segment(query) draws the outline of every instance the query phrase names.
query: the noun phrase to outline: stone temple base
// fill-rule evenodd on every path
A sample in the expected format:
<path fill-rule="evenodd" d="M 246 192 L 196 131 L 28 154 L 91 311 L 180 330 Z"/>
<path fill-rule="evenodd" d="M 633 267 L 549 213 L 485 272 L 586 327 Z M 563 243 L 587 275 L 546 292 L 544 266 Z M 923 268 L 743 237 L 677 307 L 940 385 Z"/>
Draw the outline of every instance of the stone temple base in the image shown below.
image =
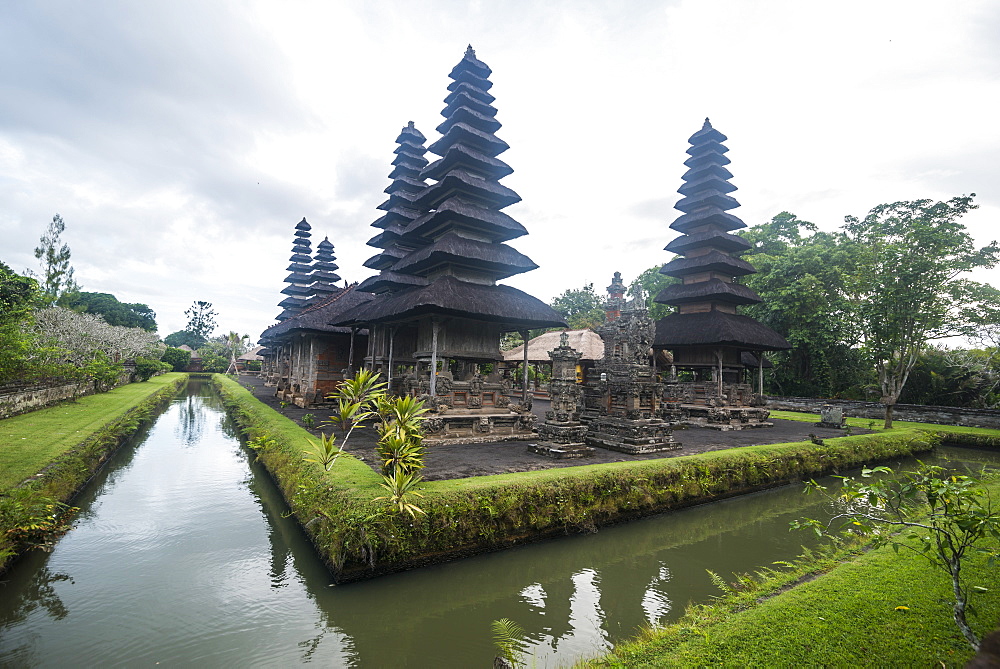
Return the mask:
<path fill-rule="evenodd" d="M 759 407 L 713 407 L 685 405 L 681 407 L 683 416 L 682 421 L 689 425 L 724 431 L 774 427 L 773 423 L 766 421 L 770 414 L 769 410 Z"/>
<path fill-rule="evenodd" d="M 675 450 L 681 449 L 682 445 L 674 440 L 672 432 L 668 423 L 655 419 L 632 419 L 608 417 L 593 419 L 589 424 L 585 442 L 589 445 L 631 454 L 641 454 Z"/>
<path fill-rule="evenodd" d="M 590 457 L 595 454 L 595 449 L 588 446 L 583 443 L 571 443 L 567 444 L 548 442 L 533 442 L 528 444 L 527 450 L 532 453 L 555 459 L 568 459 L 575 458 Z"/>
<path fill-rule="evenodd" d="M 523 414 L 507 412 L 503 413 L 449 413 L 443 415 L 429 414 L 422 424 L 425 434 L 424 443 L 428 445 L 489 443 L 507 441 L 522 441 L 538 439 L 534 429 L 536 417 L 529 413 Z"/>

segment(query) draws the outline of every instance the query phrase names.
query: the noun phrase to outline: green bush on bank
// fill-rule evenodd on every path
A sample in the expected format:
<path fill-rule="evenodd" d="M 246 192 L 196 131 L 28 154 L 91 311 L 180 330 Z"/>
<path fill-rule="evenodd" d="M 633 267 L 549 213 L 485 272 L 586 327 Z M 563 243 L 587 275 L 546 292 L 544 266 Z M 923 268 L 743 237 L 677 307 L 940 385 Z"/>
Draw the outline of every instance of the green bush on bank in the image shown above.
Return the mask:
<path fill-rule="evenodd" d="M 352 580 L 444 559 L 502 548 L 548 536 L 591 531 L 603 525 L 755 490 L 760 488 L 914 454 L 933 448 L 935 437 L 917 430 L 907 429 L 830 439 L 821 447 L 808 442 L 747 447 L 674 458 L 573 467 L 425 483 L 420 488 L 425 515 L 415 519 L 390 513 L 385 505 L 371 501 L 382 494 L 379 475 L 358 459 L 342 457 L 330 473 L 301 459 L 310 433 L 261 403 L 236 382 L 217 375 L 213 379 L 228 410 L 249 438 L 259 457 L 276 480 L 294 512 L 339 580 Z"/>
<path fill-rule="evenodd" d="M 0 450 L 0 573 L 20 550 L 28 547 L 19 537 L 27 536 L 25 524 L 40 524 L 36 509 L 55 510 L 59 504 L 70 500 L 126 438 L 157 413 L 163 404 L 176 395 L 187 383 L 187 374 L 171 373 L 143 383 L 122 386 L 104 394 L 87 396 L 72 403 L 65 403 L 0 421 L 0 434 L 9 447 Z"/>

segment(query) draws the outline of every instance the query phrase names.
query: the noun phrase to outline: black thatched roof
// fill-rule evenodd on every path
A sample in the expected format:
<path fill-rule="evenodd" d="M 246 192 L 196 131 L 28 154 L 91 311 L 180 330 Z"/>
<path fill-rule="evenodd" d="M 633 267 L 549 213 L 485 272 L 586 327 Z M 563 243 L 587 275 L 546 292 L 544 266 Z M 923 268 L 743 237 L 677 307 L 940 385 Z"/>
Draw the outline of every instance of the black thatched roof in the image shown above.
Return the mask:
<path fill-rule="evenodd" d="M 394 271 L 403 272 L 425 276 L 443 265 L 463 266 L 490 271 L 499 279 L 532 270 L 538 267 L 532 260 L 509 246 L 499 243 L 494 244 L 473 240 L 450 231 L 438 238 L 433 244 L 415 251 L 397 262 L 393 267 Z"/>
<path fill-rule="evenodd" d="M 429 281 L 423 277 L 395 272 L 390 270 L 385 270 L 374 276 L 366 278 L 358 287 L 358 291 L 373 293 L 381 293 L 390 290 L 397 290 L 413 286 L 424 286 L 429 284 Z"/>
<path fill-rule="evenodd" d="M 372 294 L 356 291 L 356 285 L 347 287 L 291 317 L 266 329 L 261 336 L 261 341 L 273 341 L 293 331 L 307 330 L 311 331 L 335 333 L 350 333 L 350 327 L 339 327 L 331 326 L 330 322 L 343 312 L 373 299 Z"/>
<path fill-rule="evenodd" d="M 657 321 L 653 347 L 671 349 L 680 347 L 713 345 L 736 346 L 752 350 L 786 350 L 792 347 L 779 333 L 749 317 L 717 311 L 683 314 L 671 314 Z"/>
<path fill-rule="evenodd" d="M 413 221 L 407 228 L 404 234 L 405 238 L 430 236 L 442 229 L 448 228 L 455 224 L 477 230 L 482 233 L 489 234 L 494 241 L 507 241 L 527 234 L 527 230 L 517 221 L 503 212 L 486 209 L 478 205 L 464 200 L 460 197 L 453 197 L 439 205 L 438 209 Z"/>
<path fill-rule="evenodd" d="M 713 188 L 708 189 L 703 189 L 682 198 L 675 206 L 676 209 L 686 213 L 690 213 L 700 208 L 708 206 L 717 207 L 724 210 L 734 209 L 740 206 L 738 201 L 724 192 Z"/>
<path fill-rule="evenodd" d="M 495 181 L 488 181 L 479 176 L 460 168 L 456 168 L 447 173 L 440 181 L 425 188 L 414 201 L 415 206 L 428 210 L 435 208 L 448 199 L 456 195 L 460 195 L 469 200 L 482 203 L 486 207 L 500 209 L 520 201 L 520 196 L 511 189 Z"/>
<path fill-rule="evenodd" d="M 755 268 L 749 263 L 737 257 L 731 256 L 713 249 L 709 253 L 697 256 L 685 257 L 678 257 L 666 264 L 660 269 L 660 273 L 665 275 L 679 277 L 696 272 L 717 271 L 733 276 L 741 276 L 756 273 Z"/>
<path fill-rule="evenodd" d="M 657 295 L 654 301 L 659 303 L 677 305 L 699 302 L 716 301 L 742 305 L 759 303 L 763 301 L 756 292 L 749 288 L 740 284 L 726 282 L 715 278 L 705 281 L 701 281 L 688 284 L 675 284 L 667 286 Z"/>
<path fill-rule="evenodd" d="M 666 245 L 665 250 L 684 255 L 693 248 L 712 247 L 732 252 L 743 253 L 751 248 L 751 244 L 741 237 L 716 230 L 679 236 Z"/>
<path fill-rule="evenodd" d="M 500 285 L 496 286 L 468 283 L 451 276 L 445 276 L 437 279 L 428 286 L 380 295 L 370 302 L 341 314 L 333 323 L 340 325 L 405 320 L 428 314 L 452 315 L 501 323 L 509 330 L 557 327 L 567 327 L 562 317 L 550 307 L 536 298 L 512 287 Z"/>
<path fill-rule="evenodd" d="M 757 369 L 759 365 L 759 360 L 757 356 L 748 351 L 743 351 L 741 354 L 741 362 L 743 366 L 748 368 Z M 765 357 L 763 357 L 763 368 L 770 369 L 774 367 L 773 363 Z"/>
<path fill-rule="evenodd" d="M 681 214 L 669 227 L 682 233 L 688 233 L 691 229 L 702 226 L 709 225 L 723 231 L 730 231 L 746 227 L 745 223 L 738 217 L 717 207 L 710 207 L 687 214 Z"/>

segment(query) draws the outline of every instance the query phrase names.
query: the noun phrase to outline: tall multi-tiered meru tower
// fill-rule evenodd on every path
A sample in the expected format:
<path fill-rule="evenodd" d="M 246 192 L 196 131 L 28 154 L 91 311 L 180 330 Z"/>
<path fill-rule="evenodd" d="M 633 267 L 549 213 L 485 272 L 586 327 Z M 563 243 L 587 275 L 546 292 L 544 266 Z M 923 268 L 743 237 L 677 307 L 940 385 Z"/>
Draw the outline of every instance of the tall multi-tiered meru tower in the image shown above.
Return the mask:
<path fill-rule="evenodd" d="M 422 135 L 409 125 L 400 135 L 388 201 L 379 207 L 388 213 L 373 224 L 383 231 L 368 243 L 383 250 L 365 264 L 381 272 L 360 286 L 376 294 L 373 300 L 345 314 L 337 323 L 368 326 L 371 338 L 366 363 L 392 377 L 392 391 L 423 396 L 438 413 L 424 423 L 431 437 L 495 440 L 530 436 L 533 417 L 526 407 L 510 407 L 497 367 L 500 337 L 505 332 L 566 325 L 557 313 L 538 299 L 497 281 L 537 268 L 534 262 L 505 243 L 528 233 L 522 225 L 501 210 L 521 200 L 514 191 L 498 182 L 513 170 L 497 157 L 510 147 L 494 134 L 502 126 L 496 119 L 490 69 L 470 48 L 452 70 L 438 140 L 427 149 L 440 158 L 423 167 Z"/>
<path fill-rule="evenodd" d="M 682 234 L 664 248 L 680 256 L 663 266 L 661 273 L 682 280 L 663 289 L 654 301 L 675 306 L 677 311 L 657 321 L 654 349 L 667 349 L 673 353 L 673 362 L 666 386 L 667 407 L 675 419 L 725 429 L 765 426 L 769 412 L 763 408 L 762 391 L 763 352 L 791 348 L 782 336 L 752 318 L 738 313 L 738 306 L 762 302 L 760 297 L 738 279 L 757 271 L 739 256 L 750 249 L 750 243 L 731 232 L 746 227 L 742 220 L 728 212 L 740 205 L 730 194 L 737 188 L 728 182 L 733 176 L 726 167 L 730 162 L 724 142 L 727 138 L 706 119 L 703 128 L 690 137 L 689 157 L 684 164 L 689 168 L 682 178 L 684 183 L 678 191 L 683 196 L 674 207 L 683 213 L 669 226 Z M 757 388 L 743 382 L 747 359 L 756 364 Z"/>

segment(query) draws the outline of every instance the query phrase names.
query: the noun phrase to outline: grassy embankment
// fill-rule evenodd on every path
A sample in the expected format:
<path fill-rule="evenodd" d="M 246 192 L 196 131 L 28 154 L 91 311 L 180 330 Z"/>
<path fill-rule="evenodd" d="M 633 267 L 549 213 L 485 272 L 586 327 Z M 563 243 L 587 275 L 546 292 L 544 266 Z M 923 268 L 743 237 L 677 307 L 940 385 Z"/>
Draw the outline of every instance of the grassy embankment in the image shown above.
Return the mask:
<path fill-rule="evenodd" d="M 945 572 L 915 553 L 902 548 L 897 554 L 889 545 L 866 553 L 861 543 L 803 557 L 788 569 L 765 570 L 752 577 L 739 577 L 716 602 L 689 607 L 681 621 L 659 629 L 647 630 L 605 657 L 580 663 L 578 667 L 830 666 L 962 666 L 974 654 L 951 618 L 951 584 Z M 973 556 L 963 572 L 970 583 L 988 589 L 975 595 L 976 612 L 970 615 L 970 623 L 981 638 L 994 629 L 1000 621 L 1000 590 L 997 586 L 996 566 L 989 566 L 983 556 Z M 992 480 L 985 486 L 994 500 L 1000 499 L 1000 481 Z"/>
<path fill-rule="evenodd" d="M 9 531 L 26 523 L 50 502 L 66 502 L 82 486 L 124 439 L 131 435 L 145 421 L 155 414 L 163 402 L 173 397 L 186 384 L 187 374 L 170 373 L 155 377 L 146 382 L 129 384 L 104 393 L 91 395 L 0 421 L 0 572 L 18 548 Z"/>
<path fill-rule="evenodd" d="M 375 471 L 353 457 L 342 457 L 330 473 L 301 459 L 310 433 L 258 401 L 234 381 L 216 375 L 214 381 L 230 414 L 234 417 L 277 482 L 296 515 L 339 581 L 365 578 L 434 561 L 503 548 L 549 536 L 587 531 L 602 525 L 742 493 L 790 481 L 911 455 L 930 449 L 935 440 L 923 431 L 907 426 L 880 433 L 827 439 L 822 447 L 808 442 L 747 447 L 674 458 L 584 466 L 424 483 L 418 489 L 425 497 L 413 499 L 427 514 L 413 519 L 388 512 L 385 503 L 371 501 L 385 492 Z"/>

